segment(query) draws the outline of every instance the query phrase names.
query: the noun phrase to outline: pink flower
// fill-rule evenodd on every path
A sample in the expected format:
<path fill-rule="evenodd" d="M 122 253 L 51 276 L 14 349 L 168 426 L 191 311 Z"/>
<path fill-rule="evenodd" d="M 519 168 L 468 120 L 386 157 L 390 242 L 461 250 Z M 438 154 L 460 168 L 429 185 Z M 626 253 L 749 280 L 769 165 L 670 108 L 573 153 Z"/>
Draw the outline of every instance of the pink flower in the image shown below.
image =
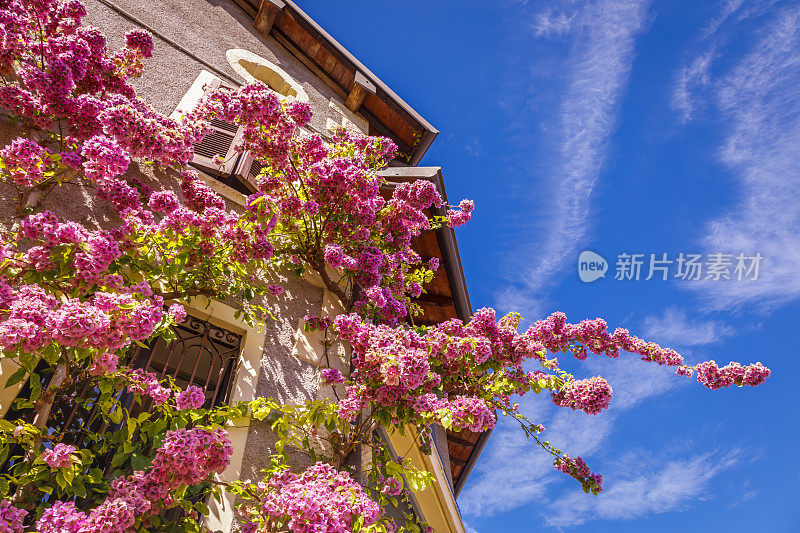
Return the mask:
<path fill-rule="evenodd" d="M 46 508 L 43 514 L 36 524 L 36 528 L 42 533 L 85 533 L 86 514 L 76 508 L 74 502 L 68 502 L 56 501 L 50 507 Z"/>
<path fill-rule="evenodd" d="M 36 182 L 42 179 L 47 165 L 45 161 L 45 150 L 36 143 L 28 139 L 19 137 L 0 150 L 0 158 L 6 170 L 16 185 L 23 188 L 31 187 Z"/>
<path fill-rule="evenodd" d="M 129 31 L 125 36 L 126 38 L 126 44 L 129 48 L 137 50 L 144 58 L 148 58 L 152 57 L 153 45 L 152 36 L 146 31 L 137 29 Z"/>
<path fill-rule="evenodd" d="M 588 379 L 580 380 L 567 383 L 561 391 L 551 393 L 553 401 L 556 405 L 569 407 L 575 410 L 580 409 L 589 414 L 597 414 L 609 407 L 612 395 L 612 389 L 605 379 L 599 376 Z"/>
<path fill-rule="evenodd" d="M 370 526 L 383 516 L 384 511 L 364 493 L 362 487 L 345 472 L 338 471 L 327 463 L 318 463 L 299 475 L 287 470 L 278 473 L 272 476 L 260 490 L 259 505 L 255 511 L 263 518 L 270 518 L 287 522 L 288 530 L 298 533 L 311 533 L 317 531 L 352 531 L 358 517 L 363 527 Z"/>
<path fill-rule="evenodd" d="M 395 477 L 388 477 L 384 482 L 380 492 L 388 496 L 394 496 L 398 495 L 402 492 L 403 488 L 403 483 Z"/>
<path fill-rule="evenodd" d="M 198 409 L 202 407 L 206 400 L 204 392 L 201 388 L 193 385 L 191 385 L 185 390 L 180 392 L 176 398 L 176 405 L 178 410 L 193 409 Z"/>
<path fill-rule="evenodd" d="M 23 520 L 27 516 L 28 512 L 26 510 L 15 508 L 7 499 L 2 499 L 0 502 L 0 531 L 11 533 L 22 533 L 24 530 Z"/>
<path fill-rule="evenodd" d="M 44 450 L 42 453 L 42 459 L 52 468 L 66 468 L 72 465 L 74 462 L 72 455 L 76 450 L 75 446 L 58 443 L 53 448 Z"/>
<path fill-rule="evenodd" d="M 457 228 L 464 224 L 470 220 L 474 209 L 474 201 L 464 199 L 460 202 L 458 211 L 454 210 L 448 210 L 447 215 L 448 225 L 452 228 Z"/>
<path fill-rule="evenodd" d="M 327 385 L 343 383 L 345 381 L 345 377 L 343 375 L 339 370 L 330 368 L 321 369 L 321 373 L 323 384 Z"/>
<path fill-rule="evenodd" d="M 180 324 L 186 320 L 187 314 L 183 305 L 177 303 L 170 306 L 167 312 L 176 324 Z"/>
<path fill-rule="evenodd" d="M 117 355 L 111 352 L 103 352 L 102 354 L 98 355 L 93 365 L 89 369 L 89 373 L 92 375 L 98 376 L 113 372 L 117 370 L 117 366 L 119 362 Z"/>

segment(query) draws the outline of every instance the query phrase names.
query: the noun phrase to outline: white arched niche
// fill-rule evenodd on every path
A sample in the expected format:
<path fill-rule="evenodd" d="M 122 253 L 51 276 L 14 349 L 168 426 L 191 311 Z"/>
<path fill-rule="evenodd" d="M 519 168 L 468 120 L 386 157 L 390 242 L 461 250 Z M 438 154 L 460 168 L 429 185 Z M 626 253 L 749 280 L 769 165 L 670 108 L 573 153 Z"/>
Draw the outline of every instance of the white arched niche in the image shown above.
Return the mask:
<path fill-rule="evenodd" d="M 265 83 L 277 93 L 285 98 L 291 97 L 300 102 L 308 102 L 309 98 L 302 86 L 278 66 L 264 58 L 245 49 L 229 49 L 226 53 L 226 57 L 233 70 L 248 82 L 260 81 Z"/>

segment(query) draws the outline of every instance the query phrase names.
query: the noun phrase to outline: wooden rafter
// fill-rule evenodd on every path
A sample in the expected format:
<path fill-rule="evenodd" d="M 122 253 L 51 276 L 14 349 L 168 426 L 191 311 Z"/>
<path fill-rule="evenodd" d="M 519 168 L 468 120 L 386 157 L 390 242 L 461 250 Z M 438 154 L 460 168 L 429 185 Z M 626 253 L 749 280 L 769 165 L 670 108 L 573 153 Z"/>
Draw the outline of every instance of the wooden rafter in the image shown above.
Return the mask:
<path fill-rule="evenodd" d="M 282 0 L 262 0 L 258 11 L 254 20 L 254 27 L 263 35 L 269 35 L 273 25 L 275 22 L 277 17 L 286 5 Z"/>
<path fill-rule="evenodd" d="M 450 296 L 433 294 L 427 293 L 423 293 L 418 298 L 414 299 L 423 304 L 431 304 L 435 305 L 439 307 L 454 307 L 454 299 Z"/>
<path fill-rule="evenodd" d="M 376 94 L 376 86 L 370 81 L 361 72 L 356 71 L 352 87 L 345 103 L 346 107 L 353 112 L 357 112 L 363 103 L 368 93 Z"/>

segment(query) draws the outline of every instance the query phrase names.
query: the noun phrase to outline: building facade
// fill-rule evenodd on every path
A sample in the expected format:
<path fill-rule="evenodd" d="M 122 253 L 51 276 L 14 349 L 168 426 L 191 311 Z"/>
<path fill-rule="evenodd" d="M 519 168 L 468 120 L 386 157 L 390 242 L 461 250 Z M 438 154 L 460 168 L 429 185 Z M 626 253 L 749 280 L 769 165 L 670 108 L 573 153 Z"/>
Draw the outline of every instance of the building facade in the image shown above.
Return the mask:
<path fill-rule="evenodd" d="M 439 132 L 317 24 L 292 1 L 273 0 L 84 0 L 88 13 L 84 23 L 97 26 L 108 36 L 110 49 L 123 45 L 125 32 L 140 27 L 153 34 L 155 48 L 142 77 L 134 82 L 138 95 L 164 114 L 186 114 L 208 91 L 262 80 L 280 95 L 309 103 L 314 115 L 308 128 L 324 136 L 341 126 L 363 134 L 389 136 L 400 148 L 397 159 L 382 173 L 389 184 L 418 179 L 433 181 L 446 199 L 441 168 L 417 166 Z M 304 315 L 336 315 L 342 304 L 310 274 L 301 279 L 274 274 L 287 291 L 270 306 L 275 319 L 261 328 L 251 327 L 236 318 L 237 309 L 225 302 L 194 299 L 188 309 L 190 316 L 178 329 L 178 339 L 168 344 L 160 340 L 138 354 L 134 364 L 163 375 L 172 375 L 180 386 L 201 385 L 212 403 L 270 397 L 285 403 L 299 403 L 328 396 L 332 392 L 320 386 L 319 371 L 324 355 L 320 338 L 303 330 Z M 456 500 L 488 436 L 464 432 L 449 433 L 437 428 L 433 453 L 413 452 L 414 465 L 434 473 L 436 485 L 412 497 L 415 514 L 438 532 L 464 532 Z M 472 313 L 454 231 L 446 227 L 423 234 L 416 242 L 416 250 L 425 257 L 439 257 L 443 266 L 417 303 L 423 308 L 422 324 L 431 324 L 452 318 L 467 320 Z M 252 188 L 250 183 L 261 167 L 245 153 L 231 157 L 221 169 L 213 157 L 233 155 L 239 132 L 236 126 L 216 120 L 212 133 L 196 146 L 193 164 L 233 210 L 241 207 Z M 222 476 L 227 479 L 259 479 L 272 443 L 267 424 L 243 421 L 230 430 L 235 449 L 230 467 Z M 101 226 L 112 217 L 79 190 L 45 200 L 54 212 Z M 212 503 L 206 526 L 210 532 L 229 532 L 237 529 L 232 495 Z M 130 171 L 156 187 L 178 190 L 178 178 L 132 164 Z M 0 393 L 0 413 L 4 413 L 24 383 Z M 397 450 L 407 450 L 413 443 L 408 436 L 387 435 L 386 440 Z M 346 346 L 333 347 L 343 371 L 350 369 Z M 80 413 L 65 407 L 57 415 L 67 424 L 82 418 Z M 13 198 L 1 193 L 2 213 L 11 213 Z M 13 130 L 5 125 L 0 134 L 13 139 Z M 3 375 L 9 362 L 3 359 Z"/>

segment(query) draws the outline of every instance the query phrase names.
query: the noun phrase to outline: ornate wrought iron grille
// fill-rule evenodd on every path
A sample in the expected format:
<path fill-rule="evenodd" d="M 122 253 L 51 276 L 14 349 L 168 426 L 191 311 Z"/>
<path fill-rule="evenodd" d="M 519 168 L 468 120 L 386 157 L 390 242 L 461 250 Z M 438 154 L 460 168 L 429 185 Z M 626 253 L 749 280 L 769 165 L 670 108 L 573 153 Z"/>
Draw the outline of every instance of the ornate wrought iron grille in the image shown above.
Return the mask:
<path fill-rule="evenodd" d="M 204 390 L 206 401 L 204 407 L 208 408 L 226 402 L 230 396 L 243 336 L 188 315 L 186 320 L 173 328 L 177 338 L 169 343 L 158 337 L 146 348 L 136 348 L 129 359 L 131 368 L 141 368 L 155 373 L 161 380 L 170 375 L 182 389 L 194 384 Z M 72 394 L 54 403 L 48 427 L 59 433 L 61 442 L 84 447 L 92 447 L 91 435 L 116 430 L 121 424 L 109 426 L 103 417 L 99 416 L 97 401 L 101 393 L 88 377 L 84 382 L 75 384 Z M 132 416 L 138 416 L 141 412 L 149 410 L 152 404 L 144 397 L 141 404 L 133 403 L 133 396 L 122 390 L 117 392 L 117 398 L 129 411 Z M 110 460 L 115 453 L 111 450 L 94 464 L 110 474 L 113 469 Z M 207 487 L 201 485 L 189 499 L 199 501 L 208 496 Z M 31 422 L 33 417 L 33 409 L 19 409 L 13 414 Z M 42 376 L 41 384 L 44 390 L 51 377 L 41 374 L 47 365 L 42 361 L 37 374 Z M 174 509 L 167 512 L 164 517 L 174 521 L 183 515 L 181 509 Z M 5 460 L 0 465 L 0 472 L 9 473 L 14 466 L 13 461 Z M 20 397 L 29 397 L 31 389 L 29 381 L 20 393 Z M 9 455 L 17 455 L 21 450 L 15 447 Z"/>
<path fill-rule="evenodd" d="M 191 316 L 187 316 L 186 320 L 174 328 L 177 339 L 169 343 L 160 338 L 151 343 L 149 349 L 140 349 L 138 354 L 132 359 L 132 366 L 156 373 L 160 380 L 170 375 L 180 387 L 185 389 L 192 384 L 203 389 L 207 399 L 206 408 L 228 401 L 230 395 L 237 362 L 241 348 L 242 336 Z"/>
<path fill-rule="evenodd" d="M 188 315 L 185 321 L 173 328 L 177 338 L 169 343 L 162 338 L 154 339 L 147 348 L 136 348 L 130 359 L 130 366 L 153 372 L 161 379 L 171 375 L 182 389 L 194 384 L 203 389 L 206 397 L 205 408 L 221 404 L 229 399 L 241 346 L 242 336 Z M 97 416 L 97 406 L 95 402 L 100 393 L 90 379 L 75 388 L 75 397 L 88 401 L 72 401 L 68 399 L 54 403 L 48 426 L 61 429 L 64 443 L 82 445 L 87 431 L 102 432 L 106 429 L 101 417 Z M 135 416 L 151 407 L 151 403 L 144 398 L 141 405 L 133 405 L 133 397 L 121 390 L 119 399 Z M 33 412 L 30 408 L 18 413 L 25 419 L 32 418 Z M 23 397 L 30 393 L 30 384 L 26 384 L 21 393 Z M 42 387 L 46 388 L 49 376 L 42 379 Z"/>

